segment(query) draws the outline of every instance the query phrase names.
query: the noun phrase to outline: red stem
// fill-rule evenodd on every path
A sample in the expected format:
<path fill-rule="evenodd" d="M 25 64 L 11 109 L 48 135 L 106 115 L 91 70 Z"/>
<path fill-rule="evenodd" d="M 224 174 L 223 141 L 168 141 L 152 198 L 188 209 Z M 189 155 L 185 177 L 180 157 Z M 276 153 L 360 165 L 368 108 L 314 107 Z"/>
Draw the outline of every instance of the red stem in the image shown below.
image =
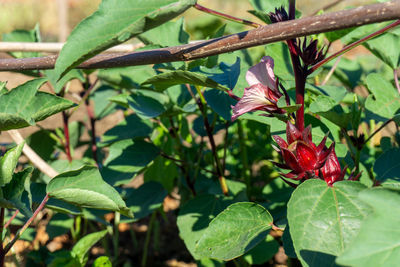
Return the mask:
<path fill-rule="evenodd" d="M 257 28 L 263 25 L 254 22 L 243 19 L 238 18 L 230 15 L 226 14 L 207 8 L 196 3 L 193 7 L 203 12 L 211 14 L 228 20 L 250 26 Z"/>
<path fill-rule="evenodd" d="M 49 195 L 47 193 L 46 195 L 38 207 L 35 211 L 33 215 L 28 220 L 24 225 L 23 227 L 19 229 L 14 238 L 8 243 L 4 249 L 4 255 L 8 253 L 8 252 L 15 243 L 23 233 L 33 221 L 37 216 L 40 211 L 44 208 L 46 204 L 49 199 Z"/>
<path fill-rule="evenodd" d="M 65 142 L 64 147 L 65 145 L 65 151 L 69 162 L 72 162 L 72 158 L 71 154 L 70 143 L 69 129 L 68 124 L 69 118 L 68 114 L 64 111 L 62 112 L 63 120 L 64 134 L 65 138 Z"/>
<path fill-rule="evenodd" d="M 4 229 L 8 228 L 8 227 L 14 219 L 15 219 L 19 212 L 19 210 L 16 210 L 12 217 L 10 218 L 4 226 Z"/>
<path fill-rule="evenodd" d="M 313 66 L 310 70 L 310 74 L 323 65 L 327 63 L 337 57 L 345 53 L 350 50 L 366 41 L 367 41 L 385 32 L 390 29 L 400 25 L 400 20 L 397 20 L 397 21 L 363 38 L 357 41 L 342 48 L 342 49 L 323 60 Z"/>
<path fill-rule="evenodd" d="M 295 18 L 295 9 L 296 1 L 294 0 L 289 0 L 289 20 L 294 20 Z"/>
<path fill-rule="evenodd" d="M 86 99 L 85 102 L 86 107 L 88 116 L 89 118 L 91 130 L 91 146 L 92 156 L 95 161 L 97 166 L 100 167 L 97 155 L 97 151 L 96 132 L 95 123 L 96 121 L 92 106 L 91 107 L 88 99 Z"/>
<path fill-rule="evenodd" d="M 294 73 L 295 78 L 296 90 L 296 104 L 301 104 L 300 108 L 296 112 L 296 126 L 298 130 L 302 132 L 305 128 L 304 121 L 304 101 L 305 87 L 306 77 L 303 77 L 306 75 L 302 68 L 299 56 L 297 54 L 295 48 L 295 40 L 288 40 L 287 43 L 289 47 L 290 54 Z"/>
<path fill-rule="evenodd" d="M 1 208 L 0 211 L 0 235 L 1 233 L 0 241 L 1 239 L 0 246 L 0 266 L 2 267 L 4 266 L 4 262 L 6 253 L 3 246 L 3 241 L 2 236 L 3 238 L 4 222 L 5 208 Z"/>

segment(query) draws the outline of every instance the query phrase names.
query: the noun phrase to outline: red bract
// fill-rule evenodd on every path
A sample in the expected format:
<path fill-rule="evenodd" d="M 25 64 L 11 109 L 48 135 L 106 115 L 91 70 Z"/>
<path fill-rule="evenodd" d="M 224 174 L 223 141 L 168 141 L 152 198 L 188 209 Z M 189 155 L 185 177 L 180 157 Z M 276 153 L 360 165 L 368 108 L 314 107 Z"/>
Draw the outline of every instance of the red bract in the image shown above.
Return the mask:
<path fill-rule="evenodd" d="M 323 167 L 328 157 L 333 149 L 333 143 L 328 149 L 325 145 L 327 137 L 325 137 L 317 147 L 312 141 L 311 129 L 310 125 L 301 133 L 291 122 L 287 122 L 286 132 L 287 142 L 282 138 L 278 136 L 273 136 L 274 139 L 280 147 L 279 153 L 280 152 L 284 160 L 284 164 L 275 163 L 278 167 L 291 170 L 291 172 L 282 175 L 287 178 L 298 180 L 307 179 L 314 177 L 318 177 L 320 168 Z"/>
<path fill-rule="evenodd" d="M 345 174 L 346 168 L 344 168 L 342 172 L 341 169 L 338 159 L 334 150 L 332 150 L 329 154 L 325 163 L 321 169 L 323 179 L 327 182 L 327 184 L 331 186 L 335 182 L 343 180 Z"/>
<path fill-rule="evenodd" d="M 283 114 L 287 111 L 277 107 L 277 102 L 283 94 L 279 92 L 278 85 L 273 72 L 274 63 L 272 57 L 262 57 L 261 62 L 250 68 L 246 74 L 246 80 L 250 86 L 249 88 L 245 88 L 243 96 L 237 103 L 235 106 L 232 106 L 233 112 L 231 119 L 233 121 L 243 114 L 249 112 L 259 110 L 269 112 L 264 116 L 269 116 L 273 113 Z"/>

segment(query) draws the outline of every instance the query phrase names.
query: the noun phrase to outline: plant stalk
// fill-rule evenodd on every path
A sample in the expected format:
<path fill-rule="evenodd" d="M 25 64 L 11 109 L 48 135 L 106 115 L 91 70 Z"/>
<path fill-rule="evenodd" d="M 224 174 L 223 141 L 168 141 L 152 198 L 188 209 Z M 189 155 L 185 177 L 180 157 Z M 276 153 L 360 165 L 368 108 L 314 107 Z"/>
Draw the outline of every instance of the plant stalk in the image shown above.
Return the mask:
<path fill-rule="evenodd" d="M 213 134 L 213 130 L 209 122 L 207 115 L 206 107 L 207 104 L 201 91 L 198 87 L 195 87 L 199 95 L 200 99 L 198 99 L 194 98 L 202 114 L 203 118 L 203 120 L 207 135 L 208 136 L 211 147 L 212 152 L 215 163 L 216 170 L 218 175 L 218 179 L 221 187 L 222 193 L 227 196 L 229 192 L 223 172 L 222 166 L 217 153 L 217 149 L 214 138 Z M 189 88 L 191 92 L 190 86 L 187 87 Z M 192 95 L 194 95 L 193 92 Z"/>
<path fill-rule="evenodd" d="M 65 150 L 67 157 L 68 160 L 71 164 L 72 160 L 71 150 L 70 143 L 69 126 L 69 118 L 68 114 L 64 111 L 62 111 L 63 123 L 65 140 L 64 147 L 65 145 Z"/>
<path fill-rule="evenodd" d="M 119 212 L 115 212 L 114 221 L 113 242 L 114 254 L 114 261 L 115 263 L 118 258 L 119 252 L 119 230 L 120 218 L 120 214 Z"/>
<path fill-rule="evenodd" d="M 251 21 L 239 18 L 226 14 L 207 8 L 196 3 L 194 6 L 194 8 L 198 9 L 200 11 L 219 17 L 224 19 L 242 24 L 256 28 L 257 28 L 263 25 Z"/>
<path fill-rule="evenodd" d="M 5 228 L 4 229 L 4 224 L 5 208 L 0 208 L 0 243 L 0 266 L 3 267 L 4 265 L 5 256 L 7 252 L 4 250 L 3 243 L 3 232 Z"/>
<path fill-rule="evenodd" d="M 12 216 L 7 222 L 4 226 L 4 229 L 7 229 L 8 227 L 16 217 L 18 215 L 19 211 L 20 210 L 16 210 Z"/>
<path fill-rule="evenodd" d="M 141 267 L 145 267 L 147 262 L 148 251 L 150 242 L 152 229 L 156 218 L 157 211 L 154 211 L 151 217 L 146 235 L 143 252 L 142 256 Z"/>
<path fill-rule="evenodd" d="M 337 57 L 344 54 L 345 53 L 359 45 L 391 29 L 399 25 L 400 25 L 400 20 L 395 21 L 397 22 L 392 23 L 381 29 L 359 40 L 344 47 L 340 50 L 328 57 L 316 64 L 310 68 L 310 74 L 316 70 L 323 65 L 327 63 Z"/>
<path fill-rule="evenodd" d="M 245 143 L 245 138 L 242 124 L 240 120 L 237 121 L 238 127 L 239 145 L 240 149 L 240 153 L 243 167 L 242 170 L 242 175 L 244 178 L 246 184 L 247 196 L 251 195 L 250 194 L 251 184 L 251 176 L 248 161 L 247 147 Z"/>
<path fill-rule="evenodd" d="M 23 226 L 23 227 L 18 230 L 14 238 L 8 243 L 4 249 L 4 254 L 6 254 L 20 237 L 23 233 L 29 226 L 37 216 L 42 209 L 44 208 L 46 204 L 49 199 L 49 195 L 47 193 L 46 195 L 38 207 L 33 214 Z"/>

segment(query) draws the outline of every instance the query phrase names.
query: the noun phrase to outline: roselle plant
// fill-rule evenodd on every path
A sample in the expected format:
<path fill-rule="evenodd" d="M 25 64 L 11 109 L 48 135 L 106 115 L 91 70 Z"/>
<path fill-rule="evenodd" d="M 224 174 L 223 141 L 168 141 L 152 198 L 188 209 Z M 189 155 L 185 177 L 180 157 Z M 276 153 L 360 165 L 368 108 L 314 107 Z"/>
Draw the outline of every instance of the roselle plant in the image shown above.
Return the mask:
<path fill-rule="evenodd" d="M 36 226 L 44 224 L 50 240 L 67 233 L 70 247 L 51 252 L 46 246 L 36 247 L 26 257 L 26 266 L 154 266 L 165 260 L 159 256 L 173 249 L 174 239 L 160 247 L 161 226 L 172 230 L 176 226 L 190 258 L 200 266 L 230 266 L 228 260 L 239 266 L 276 263 L 274 256 L 282 246 L 289 265 L 300 263 L 304 266 L 397 266 L 400 235 L 395 228 L 399 220 L 400 188 L 400 88 L 398 80 L 400 33 L 398 27 L 400 16 L 400 1 L 394 1 L 302 19 L 294 0 L 284 1 L 250 0 L 254 14 L 263 24 L 241 19 L 200 5 L 194 0 L 103 0 L 97 11 L 76 26 L 57 57 L 31 53 L 9 53 L 15 59 L 0 59 L 0 70 L 18 71 L 30 77 L 29 81 L 9 91 L 5 82 L 0 82 L 0 128 L 2 135 L 8 132 L 17 145 L 5 144 L 0 162 L 0 224 L 3 234 L 0 249 L 0 265 L 4 267 L 6 255 L 13 254 L 12 246 L 19 240 L 33 241 Z M 3 35 L 2 41 L 40 42 L 39 26 L 30 31 L 20 30 Z M 176 18 L 190 8 L 207 13 L 210 27 L 184 26 L 189 17 Z M 132 54 L 99 54 L 105 50 L 133 38 L 144 44 Z M 233 23 L 219 27 L 214 16 L 256 29 L 228 36 L 226 32 L 238 32 Z M 372 53 L 350 60 L 341 55 L 361 44 Z M 36 123 L 61 112 L 62 127 L 54 129 L 45 122 L 36 127 Z M 24 140 L 16 129 L 35 126 L 36 131 Z M 146 233 L 141 240 L 132 228 L 140 223 L 147 225 Z M 168 212 L 165 203 L 172 198 L 179 199 L 178 208 Z M 73 115 L 82 106 L 86 119 L 73 121 Z M 81 84 L 80 94 L 69 89 L 72 79 Z M 102 247 L 101 254 L 91 255 L 88 251 L 97 244 Z M 332 42 L 343 43 L 343 48 L 336 51 L 329 49 Z M 207 41 L 189 43 L 190 36 L 199 36 Z M 104 117 L 116 122 L 104 131 Z M 128 240 L 123 240 L 125 226 L 131 229 Z M 45 84 L 50 88 L 50 94 L 39 90 Z M 19 160 L 23 152 L 29 160 Z"/>

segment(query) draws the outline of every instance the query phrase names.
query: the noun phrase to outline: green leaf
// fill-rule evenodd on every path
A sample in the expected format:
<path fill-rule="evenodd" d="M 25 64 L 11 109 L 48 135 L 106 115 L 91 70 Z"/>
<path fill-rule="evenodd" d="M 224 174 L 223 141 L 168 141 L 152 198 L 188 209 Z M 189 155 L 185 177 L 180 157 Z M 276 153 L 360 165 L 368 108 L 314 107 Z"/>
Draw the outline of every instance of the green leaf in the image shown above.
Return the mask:
<path fill-rule="evenodd" d="M 7 82 L 4 82 L 0 81 L 0 96 L 8 92 L 8 91 L 6 87 Z"/>
<path fill-rule="evenodd" d="M 393 69 L 397 68 L 399 66 L 400 54 L 400 50 L 398 49 L 398 45 L 400 42 L 400 36 L 390 32 L 387 32 L 362 44 L 380 59 Z"/>
<path fill-rule="evenodd" d="M 69 108 L 75 105 L 73 102 L 44 92 L 36 92 L 42 86 L 46 79 L 36 79 L 27 82 L 0 96 L 0 131 L 20 128 L 32 125 L 39 121 L 43 120 L 48 117 L 61 111 Z"/>
<path fill-rule="evenodd" d="M 160 183 L 151 181 L 143 184 L 138 188 L 132 191 L 126 198 L 126 204 L 130 209 L 134 215 L 134 219 L 138 220 L 147 216 L 162 206 L 164 198 L 167 196 L 167 192 Z"/>
<path fill-rule="evenodd" d="M 147 120 L 142 120 L 137 115 L 133 114 L 124 119 L 124 120 L 103 134 L 102 139 L 102 143 L 111 143 L 122 140 L 126 139 L 130 139 L 138 137 L 144 137 L 148 136 L 153 131 L 152 127 L 152 123 Z"/>
<path fill-rule="evenodd" d="M 391 119 L 394 115 L 398 113 L 400 109 L 400 98 L 398 97 L 398 93 L 394 86 L 383 77 L 381 75 L 374 73 L 367 75 L 366 82 L 367 86 L 369 90 L 374 95 L 369 95 L 366 101 L 365 106 L 369 111 L 375 114 L 387 119 Z"/>
<path fill-rule="evenodd" d="M 393 116 L 395 117 L 392 118 L 395 123 L 399 126 L 400 126 L 400 113 Z"/>
<path fill-rule="evenodd" d="M 164 90 L 169 87 L 174 85 L 187 84 L 208 87 L 224 91 L 230 90 L 224 86 L 217 83 L 217 82 L 203 74 L 188 71 L 178 70 L 175 71 L 165 72 L 155 76 L 149 79 L 142 83 L 143 85 L 150 84 L 154 85 L 158 90 Z"/>
<path fill-rule="evenodd" d="M 145 119 L 153 118 L 159 116 L 164 113 L 167 109 L 166 105 L 168 104 L 169 100 L 168 96 L 162 93 L 152 91 L 148 90 L 135 90 L 135 92 L 128 97 L 128 102 L 129 106 L 133 109 L 140 118 Z"/>
<path fill-rule="evenodd" d="M 150 65 L 146 65 L 142 66 L 133 66 L 120 68 L 100 69 L 98 73 L 98 79 L 105 81 L 110 84 L 118 86 L 122 88 L 135 89 L 141 89 L 145 86 L 140 86 L 143 82 L 157 74 L 153 67 Z"/>
<path fill-rule="evenodd" d="M 108 167 L 118 170 L 125 171 L 129 171 L 133 172 L 138 171 L 149 164 L 159 153 L 159 149 L 152 144 L 141 140 L 124 140 L 115 143 L 110 146 L 110 152 L 104 164 Z"/>
<path fill-rule="evenodd" d="M 162 25 L 148 31 L 138 36 L 141 41 L 147 45 L 158 45 L 162 47 L 169 47 L 176 46 L 188 43 L 189 39 L 189 34 L 183 30 L 184 20 L 181 18 L 175 22 L 170 22 L 172 21 L 167 22 Z"/>
<path fill-rule="evenodd" d="M 45 70 L 46 77 L 48 78 L 49 82 L 53 85 L 55 93 L 60 93 L 63 87 L 70 81 L 76 79 L 83 83 L 85 82 L 85 79 L 81 70 L 72 70 L 67 73 L 61 79 L 57 81 L 58 78 L 55 72 L 55 70 Z"/>
<path fill-rule="evenodd" d="M 287 111 L 287 113 L 292 113 L 298 110 L 301 106 L 301 104 L 296 104 L 287 106 L 286 100 L 285 96 L 283 96 L 278 100 L 277 105 L 278 107 Z"/>
<path fill-rule="evenodd" d="M 398 148 L 392 148 L 387 150 L 381 155 L 377 158 L 374 164 L 374 171 L 376 174 L 376 179 L 381 182 L 383 182 L 386 180 L 391 179 L 400 182 L 400 149 Z"/>
<path fill-rule="evenodd" d="M 57 143 L 57 141 L 51 136 L 52 132 L 48 130 L 40 130 L 36 131 L 25 139 L 27 144 L 44 160 L 49 162 L 51 158 L 52 160 L 52 155 L 56 147 Z"/>
<path fill-rule="evenodd" d="M 12 180 L 14 171 L 17 164 L 23 148 L 26 142 L 22 142 L 22 143 L 11 149 L 6 152 L 4 156 L 0 159 L 0 186 L 3 186 L 7 184 Z"/>
<path fill-rule="evenodd" d="M 231 106 L 235 105 L 236 101 L 229 97 L 228 94 L 219 90 L 212 89 L 204 92 L 204 98 L 205 98 L 208 105 L 220 116 L 226 121 L 230 121 L 231 119 L 232 113 L 231 109 L 232 110 Z"/>
<path fill-rule="evenodd" d="M 269 260 L 278 252 L 279 248 L 279 244 L 271 235 L 267 235 L 267 237 L 252 249 L 244 255 L 244 259 L 251 265 L 256 264 L 262 264 L 268 261 Z"/>
<path fill-rule="evenodd" d="M 374 212 L 369 215 L 362 223 L 358 234 L 349 245 L 345 251 L 337 259 L 337 263 L 348 266 L 359 267 L 392 266 L 397 266 L 400 260 L 400 232 L 397 227 L 400 223 L 400 194 L 396 192 L 380 188 L 373 188 L 360 193 L 360 199 L 371 206 Z"/>
<path fill-rule="evenodd" d="M 46 191 L 50 197 L 62 200 L 80 207 L 84 207 L 114 211 L 118 211 L 125 216 L 132 217 L 132 214 L 116 190 L 105 182 L 102 178 L 97 168 L 89 166 L 85 166 L 77 170 L 65 172 L 53 178 L 47 186 Z"/>
<path fill-rule="evenodd" d="M 183 240 L 187 248 L 193 257 L 198 260 L 202 258 L 195 250 L 196 244 L 203 235 L 212 219 L 225 209 L 229 205 L 232 203 L 231 198 L 213 195 L 200 195 L 190 200 L 181 207 L 178 214 L 177 223 L 179 230 L 179 235 Z"/>
<path fill-rule="evenodd" d="M 39 25 L 37 24 L 34 29 L 30 30 L 15 30 L 9 33 L 3 34 L 2 37 L 2 41 L 5 42 L 40 42 L 40 38 Z M 16 58 L 36 57 L 40 56 L 40 54 L 36 52 L 10 52 L 10 55 Z"/>
<path fill-rule="evenodd" d="M 232 64 L 228 64 L 221 62 L 218 66 L 211 69 L 202 67 L 200 67 L 200 72 L 207 75 L 210 78 L 218 83 L 231 89 L 232 90 L 237 83 L 240 72 L 240 63 L 241 61 L 239 57 L 236 57 L 236 62 Z M 227 93 L 216 89 L 212 89 L 204 92 L 204 97 L 206 100 L 208 105 L 219 115 L 228 121 L 231 119 L 231 106 L 236 103 Z"/>
<path fill-rule="evenodd" d="M 94 113 L 96 120 L 100 120 L 105 117 L 117 111 L 115 108 L 116 104 L 110 101 L 109 98 L 116 96 L 119 93 L 115 89 L 109 86 L 101 86 L 101 87 L 97 89 L 91 94 L 90 98 L 94 103 Z"/>
<path fill-rule="evenodd" d="M 198 242 L 196 246 L 195 252 L 202 257 L 207 257 L 222 260 L 229 260 L 238 257 L 242 255 L 254 247 L 265 238 L 271 228 L 273 217 L 261 206 L 257 204 L 249 202 L 240 202 L 231 205 L 213 219 Z"/>
<path fill-rule="evenodd" d="M 81 209 L 73 205 L 63 201 L 54 198 L 50 198 L 46 204 L 46 208 L 47 208 L 60 212 L 68 214 L 77 215 L 81 215 L 82 213 Z M 39 205 L 42 201 L 46 194 L 46 188 L 47 184 L 41 183 L 31 183 L 32 201 L 37 205 Z"/>
<path fill-rule="evenodd" d="M 72 249 L 73 254 L 77 257 L 82 266 L 86 266 L 85 265 L 87 261 L 87 253 L 91 247 L 97 243 L 100 240 L 107 234 L 108 230 L 103 230 L 103 231 L 92 233 L 85 236 L 78 241 Z"/>
<path fill-rule="evenodd" d="M 311 179 L 306 181 L 296 188 L 288 204 L 288 222 L 290 226 L 290 233 L 296 253 L 304 266 L 333 266 L 336 256 L 340 255 L 349 245 L 352 239 L 357 235 L 360 225 L 370 211 L 367 205 L 357 199 L 358 193 L 367 188 L 359 182 L 347 181 L 336 182 L 332 187 L 328 186 L 325 181 L 317 179 Z"/>
<path fill-rule="evenodd" d="M 272 1 L 258 0 L 249 0 L 249 1 L 254 8 L 259 11 L 265 12 L 267 13 L 276 11 L 275 10 L 275 8 L 283 6 L 283 7 L 287 8 L 288 6 L 288 1 L 286 0 L 276 0 Z"/>
<path fill-rule="evenodd" d="M 110 259 L 106 256 L 101 256 L 97 258 L 96 259 L 93 263 L 93 267 L 112 267 L 112 263 Z"/>
<path fill-rule="evenodd" d="M 65 214 L 59 213 L 57 213 L 52 217 L 50 221 L 46 226 L 46 231 L 49 236 L 50 240 L 58 236 L 68 233 L 73 226 L 74 224 L 74 218 Z"/>
<path fill-rule="evenodd" d="M 175 181 L 179 174 L 175 163 L 161 156 L 158 156 L 151 165 L 147 167 L 144 173 L 144 182 L 155 181 L 161 183 L 164 188 L 170 192 L 175 188 Z"/>
<path fill-rule="evenodd" d="M 310 111 L 314 113 L 325 112 L 329 111 L 338 103 L 328 96 L 320 95 L 315 98 L 315 99 L 310 105 L 309 107 Z"/>
<path fill-rule="evenodd" d="M 62 77 L 67 72 L 82 62 L 107 49 L 115 45 L 122 43 L 139 34 L 158 26 L 182 13 L 197 2 L 194 0 L 122 0 L 117 1 L 113 0 L 103 0 L 97 11 L 83 21 L 73 30 L 66 43 L 61 51 L 56 63 L 55 70 L 58 77 Z"/>
<path fill-rule="evenodd" d="M 130 181 L 134 175 L 140 171 L 159 155 L 159 149 L 152 144 L 141 140 L 132 140 L 128 139 L 113 143 L 110 147 L 108 156 L 101 171 L 102 175 L 107 182 L 113 185 L 119 185 Z"/>
<path fill-rule="evenodd" d="M 12 180 L 4 186 L 2 190 L 3 192 L 3 196 L 0 200 L 2 207 L 18 209 L 24 216 L 28 218 L 32 216 L 31 206 L 32 204 L 32 197 L 30 189 L 30 178 L 33 171 L 33 167 L 29 167 L 22 171 L 14 174 Z M 25 193 L 25 199 L 23 198 Z"/>

